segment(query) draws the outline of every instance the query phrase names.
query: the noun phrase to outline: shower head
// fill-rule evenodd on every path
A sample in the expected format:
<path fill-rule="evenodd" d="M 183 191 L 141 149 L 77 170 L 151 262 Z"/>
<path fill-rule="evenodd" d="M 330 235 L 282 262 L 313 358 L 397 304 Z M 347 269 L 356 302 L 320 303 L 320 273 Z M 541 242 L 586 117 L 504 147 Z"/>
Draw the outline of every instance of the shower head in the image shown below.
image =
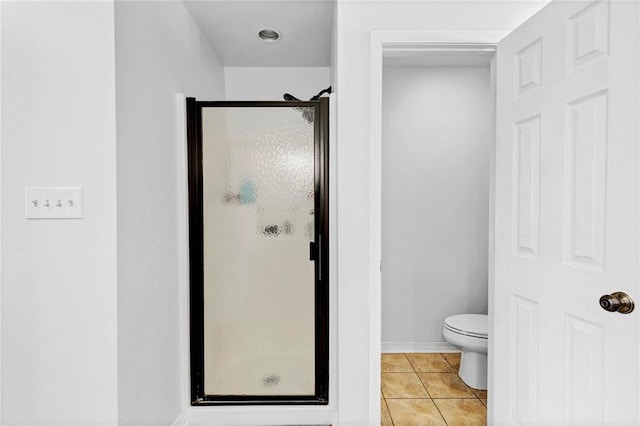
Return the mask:
<path fill-rule="evenodd" d="M 301 112 L 303 117 L 308 123 L 313 124 L 314 116 L 314 110 L 309 107 L 295 107 L 293 108 Z M 314 101 L 319 99 L 323 94 L 328 93 L 328 94 L 332 93 L 332 88 L 330 85 L 328 88 L 321 91 L 316 95 L 311 98 L 310 101 Z M 288 93 L 284 93 L 283 97 L 285 101 L 301 101 L 301 100 Z"/>
<path fill-rule="evenodd" d="M 283 96 L 284 100 L 289 101 L 299 101 L 301 100 L 287 93 L 286 92 Z"/>

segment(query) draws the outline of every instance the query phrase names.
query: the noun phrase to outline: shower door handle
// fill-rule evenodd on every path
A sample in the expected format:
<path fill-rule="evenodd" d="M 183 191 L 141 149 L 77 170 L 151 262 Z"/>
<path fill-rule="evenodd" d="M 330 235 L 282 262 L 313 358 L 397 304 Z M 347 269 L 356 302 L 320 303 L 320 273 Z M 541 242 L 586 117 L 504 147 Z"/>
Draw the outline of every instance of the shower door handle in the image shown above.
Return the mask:
<path fill-rule="evenodd" d="M 310 261 L 315 261 L 319 260 L 319 244 L 315 242 L 310 242 Z"/>
<path fill-rule="evenodd" d="M 318 276 L 317 277 L 318 280 L 322 280 L 322 274 L 321 253 L 322 255 L 321 248 L 321 237 L 322 236 L 318 235 L 318 242 L 310 242 L 310 261 L 314 261 L 318 263 L 316 263 Z"/>

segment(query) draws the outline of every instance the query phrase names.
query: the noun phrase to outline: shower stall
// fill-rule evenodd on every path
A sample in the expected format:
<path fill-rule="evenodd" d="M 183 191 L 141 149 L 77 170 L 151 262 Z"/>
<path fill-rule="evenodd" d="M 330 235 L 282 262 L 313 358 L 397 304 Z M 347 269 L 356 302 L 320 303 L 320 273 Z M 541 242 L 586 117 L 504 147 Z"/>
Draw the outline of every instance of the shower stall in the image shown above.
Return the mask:
<path fill-rule="evenodd" d="M 189 98 L 187 102 L 188 134 L 190 287 L 191 405 L 286 404 L 328 404 L 329 335 L 328 286 L 328 97 L 312 101 L 240 102 L 207 102 Z"/>

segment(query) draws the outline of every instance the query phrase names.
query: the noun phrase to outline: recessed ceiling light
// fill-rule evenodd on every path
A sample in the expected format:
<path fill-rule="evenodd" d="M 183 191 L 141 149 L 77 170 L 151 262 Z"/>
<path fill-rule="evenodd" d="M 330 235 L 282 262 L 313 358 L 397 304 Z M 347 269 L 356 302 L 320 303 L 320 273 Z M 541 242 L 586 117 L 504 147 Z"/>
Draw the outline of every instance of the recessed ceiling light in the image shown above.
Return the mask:
<path fill-rule="evenodd" d="M 263 29 L 258 33 L 258 37 L 263 41 L 269 43 L 273 43 L 277 42 L 281 38 L 281 34 L 277 31 L 272 29 Z"/>

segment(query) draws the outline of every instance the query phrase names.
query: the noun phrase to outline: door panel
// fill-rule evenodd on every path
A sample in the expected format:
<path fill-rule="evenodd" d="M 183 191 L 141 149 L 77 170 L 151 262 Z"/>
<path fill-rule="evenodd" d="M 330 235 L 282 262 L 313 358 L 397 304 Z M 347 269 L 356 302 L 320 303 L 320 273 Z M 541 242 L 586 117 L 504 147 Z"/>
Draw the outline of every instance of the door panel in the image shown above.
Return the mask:
<path fill-rule="evenodd" d="M 599 1 L 591 2 L 553 2 L 499 43 L 497 59 L 496 240 L 494 318 L 494 387 L 492 403 L 495 424 L 639 424 L 638 311 L 627 315 L 605 312 L 599 305 L 599 296 L 621 290 L 640 299 L 638 268 L 639 211 L 638 206 L 638 79 L 638 2 Z"/>
<path fill-rule="evenodd" d="M 211 395 L 309 395 L 314 393 L 314 322 L 314 265 L 309 258 L 309 243 L 315 240 L 314 189 L 314 125 L 305 120 L 302 113 L 292 108 L 211 107 L 202 109 L 204 226 L 204 287 L 205 393 Z M 313 107 L 306 107 L 303 112 L 313 116 Z"/>

